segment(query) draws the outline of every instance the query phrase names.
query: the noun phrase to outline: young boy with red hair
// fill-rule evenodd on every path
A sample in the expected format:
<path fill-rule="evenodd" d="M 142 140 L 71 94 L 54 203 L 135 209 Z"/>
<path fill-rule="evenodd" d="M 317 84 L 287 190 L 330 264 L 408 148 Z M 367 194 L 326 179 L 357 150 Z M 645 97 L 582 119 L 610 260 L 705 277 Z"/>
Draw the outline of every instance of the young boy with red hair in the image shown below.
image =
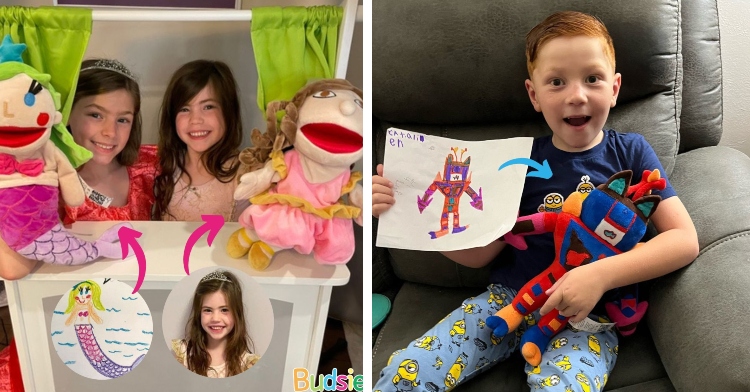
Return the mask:
<path fill-rule="evenodd" d="M 514 250 L 516 262 L 496 265 L 492 272 L 488 291 L 470 299 L 419 338 L 393 354 L 373 389 L 383 391 L 417 391 L 450 390 L 508 357 L 519 348 L 520 336 L 529 326 L 537 323 L 541 314 L 557 309 L 572 321 L 580 321 L 587 317 L 597 320 L 604 314 L 597 305 L 606 291 L 662 276 L 689 264 L 698 254 L 697 234 L 690 217 L 668 181 L 666 189 L 653 192 L 663 198 L 651 219 L 659 234 L 643 245 L 628 252 L 583 265 L 568 272 L 549 290 L 547 303 L 516 330 L 505 336 L 494 336 L 484 321 L 499 309 L 510 304 L 519 289 L 546 268 L 553 259 L 555 250 L 551 234 L 525 237 L 528 250 Z M 620 74 L 615 72 L 615 56 L 611 37 L 602 22 L 595 17 L 578 12 L 564 11 L 551 15 L 531 30 L 526 37 L 526 53 L 529 78 L 524 83 L 535 111 L 541 112 L 553 135 L 535 139 L 530 158 L 536 161 L 548 160 L 554 174 L 551 180 L 527 177 L 521 200 L 520 216 L 554 208 L 548 200 L 605 183 L 610 176 L 622 170 L 633 170 L 633 183 L 638 182 L 644 170 L 664 170 L 652 148 L 641 135 L 621 133 L 603 128 L 611 108 L 615 106 L 622 81 Z M 602 389 L 616 362 L 618 340 L 614 330 L 592 333 L 564 329 L 549 342 L 537 368 L 527 364 L 528 385 L 552 391 Z M 483 247 L 442 253 L 461 265 L 479 268 L 491 262 L 506 245 L 499 239 Z M 395 202 L 391 183 L 382 176 L 382 164 L 373 177 L 373 214 L 376 218 Z"/>

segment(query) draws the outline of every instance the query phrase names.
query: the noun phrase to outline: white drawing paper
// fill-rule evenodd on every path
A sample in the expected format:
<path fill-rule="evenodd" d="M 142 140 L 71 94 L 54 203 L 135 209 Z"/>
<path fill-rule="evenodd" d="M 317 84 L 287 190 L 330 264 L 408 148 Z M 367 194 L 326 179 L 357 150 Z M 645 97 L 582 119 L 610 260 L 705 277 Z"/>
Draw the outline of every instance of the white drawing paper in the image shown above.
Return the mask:
<path fill-rule="evenodd" d="M 395 203 L 390 210 L 380 215 L 376 245 L 383 247 L 429 251 L 448 251 L 484 246 L 508 232 L 515 225 L 528 166 L 523 164 L 510 164 L 498 170 L 504 163 L 520 158 L 528 160 L 534 138 L 527 137 L 482 141 L 464 141 L 422 134 L 390 127 L 386 141 L 383 176 L 394 184 Z"/>
<path fill-rule="evenodd" d="M 146 303 L 138 293 L 132 295 L 133 287 L 114 279 L 92 279 L 78 283 L 65 292 L 54 310 L 50 328 L 52 343 L 60 358 L 68 367 L 77 373 L 90 379 L 105 380 L 119 377 L 128 373 L 141 362 L 149 350 L 153 336 L 153 323 L 151 313 Z"/>

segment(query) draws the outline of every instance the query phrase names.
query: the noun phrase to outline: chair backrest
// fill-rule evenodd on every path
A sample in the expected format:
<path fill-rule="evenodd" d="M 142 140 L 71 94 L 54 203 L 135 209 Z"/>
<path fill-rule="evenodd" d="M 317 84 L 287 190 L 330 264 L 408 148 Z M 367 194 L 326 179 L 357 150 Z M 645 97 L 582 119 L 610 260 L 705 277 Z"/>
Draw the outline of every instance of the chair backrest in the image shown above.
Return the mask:
<path fill-rule="evenodd" d="M 718 9 L 716 0 L 692 0 L 681 2 L 683 70 L 682 108 L 680 120 L 680 153 L 706 146 L 716 146 L 722 137 L 722 72 Z"/>
<path fill-rule="evenodd" d="M 643 134 L 656 151 L 668 175 L 672 172 L 677 151 L 717 144 L 721 134 L 721 66 L 718 54 L 718 19 L 715 0 L 695 1 L 683 9 L 679 0 L 633 0 L 618 2 L 583 0 L 559 2 L 518 0 L 498 2 L 490 0 L 438 3 L 428 0 L 379 0 L 373 3 L 373 143 L 374 163 L 382 162 L 388 127 L 395 126 L 424 133 L 466 140 L 481 140 L 523 136 L 539 136 L 551 133 L 540 113 L 534 111 L 524 87 L 524 80 L 528 78 L 524 54 L 526 33 L 549 14 L 561 10 L 577 10 L 597 16 L 607 26 L 615 46 L 617 72 L 621 72 L 623 83 L 617 105 L 612 111 L 606 126 L 622 131 Z M 487 282 L 486 270 L 472 271 L 457 266 L 437 253 L 392 250 L 388 253 L 377 253 L 373 256 L 388 259 L 399 279 L 441 285 L 483 285 Z M 680 123 L 683 100 L 683 62 L 691 77 L 702 79 L 689 81 L 686 106 L 690 113 L 682 112 L 683 125 L 690 133 L 680 141 Z M 681 17 L 689 27 L 687 35 L 690 42 L 682 42 Z M 683 61 L 682 46 L 689 48 L 690 59 Z"/>

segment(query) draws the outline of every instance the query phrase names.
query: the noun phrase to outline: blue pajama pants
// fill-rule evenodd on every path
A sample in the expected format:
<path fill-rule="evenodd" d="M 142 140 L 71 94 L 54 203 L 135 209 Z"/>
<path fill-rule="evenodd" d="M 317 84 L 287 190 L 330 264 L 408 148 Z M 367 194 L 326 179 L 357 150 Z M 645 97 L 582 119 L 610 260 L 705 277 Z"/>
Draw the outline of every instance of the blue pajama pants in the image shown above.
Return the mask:
<path fill-rule="evenodd" d="M 511 303 L 516 291 L 499 285 L 490 285 L 482 295 L 465 300 L 462 305 L 405 348 L 393 353 L 373 389 L 374 392 L 404 392 L 419 391 L 438 392 L 449 391 L 507 358 L 519 348 L 520 338 L 527 328 L 536 324 L 540 317 L 537 311 L 527 317 L 518 329 L 501 338 L 494 337 L 490 328 L 485 325 L 486 318 Z M 539 366 L 535 368 L 526 363 L 527 381 L 532 390 L 601 392 L 616 361 L 618 349 L 618 340 L 614 330 L 595 333 L 575 330 L 570 325 L 551 340 Z"/>

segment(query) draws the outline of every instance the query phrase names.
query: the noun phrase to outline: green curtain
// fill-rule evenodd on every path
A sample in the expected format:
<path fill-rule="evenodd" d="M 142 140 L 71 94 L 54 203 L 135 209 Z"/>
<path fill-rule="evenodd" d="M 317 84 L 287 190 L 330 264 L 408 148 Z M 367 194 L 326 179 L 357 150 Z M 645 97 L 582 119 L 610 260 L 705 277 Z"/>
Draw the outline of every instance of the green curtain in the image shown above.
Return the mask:
<path fill-rule="evenodd" d="M 40 71 L 51 75 L 51 83 L 60 95 L 63 121 L 54 128 L 51 139 L 66 155 L 76 168 L 92 157 L 91 152 L 77 145 L 65 127 L 71 110 L 80 67 L 91 33 L 92 21 L 91 10 L 82 8 L 50 7 L 33 8 L 29 7 L 11 6 L 9 7 L 0 7 L 0 39 L 9 34 L 15 43 L 25 43 L 27 47 L 23 54 L 24 62 Z"/>
<path fill-rule="evenodd" d="M 268 103 L 277 100 L 288 100 L 311 79 L 334 78 L 339 28 L 344 14 L 341 6 L 316 6 L 314 7 L 261 7 L 252 9 L 251 36 L 258 74 L 258 105 L 263 114 Z"/>

